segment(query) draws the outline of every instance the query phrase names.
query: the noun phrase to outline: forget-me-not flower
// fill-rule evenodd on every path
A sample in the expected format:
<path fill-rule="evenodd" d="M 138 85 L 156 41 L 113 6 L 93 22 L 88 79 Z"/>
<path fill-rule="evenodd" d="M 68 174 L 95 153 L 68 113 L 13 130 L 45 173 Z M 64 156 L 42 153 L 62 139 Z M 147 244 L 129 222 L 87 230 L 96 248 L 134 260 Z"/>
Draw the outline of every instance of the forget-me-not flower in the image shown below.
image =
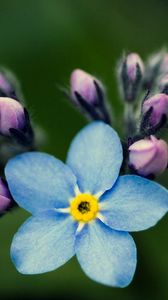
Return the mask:
<path fill-rule="evenodd" d="M 33 216 L 28 219 L 18 231 L 14 237 L 11 248 L 11 257 L 18 271 L 24 274 L 37 274 L 47 272 L 58 268 L 66 262 L 76 254 L 78 260 L 83 270 L 89 277 L 98 282 L 111 286 L 125 287 L 130 283 L 134 274 L 136 266 L 136 247 L 132 237 L 128 232 L 144 230 L 156 224 L 168 210 L 168 191 L 158 184 L 138 176 L 131 175 L 119 176 L 120 169 L 123 157 L 121 144 L 118 136 L 112 128 L 102 122 L 93 122 L 78 133 L 71 144 L 66 165 L 50 155 L 36 152 L 31 152 L 19 155 L 9 161 L 5 171 L 10 190 L 17 204 L 30 212 Z"/>

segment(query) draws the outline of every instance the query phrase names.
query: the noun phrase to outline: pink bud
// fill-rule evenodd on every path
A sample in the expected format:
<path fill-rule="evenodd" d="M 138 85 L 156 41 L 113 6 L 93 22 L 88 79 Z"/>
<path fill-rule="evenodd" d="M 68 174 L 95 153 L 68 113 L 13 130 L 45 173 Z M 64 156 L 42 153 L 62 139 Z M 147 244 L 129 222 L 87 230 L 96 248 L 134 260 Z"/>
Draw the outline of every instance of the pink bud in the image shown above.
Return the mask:
<path fill-rule="evenodd" d="M 129 80 L 133 81 L 132 82 L 136 81 L 137 77 L 137 64 L 140 70 L 141 74 L 143 74 L 144 70 L 144 65 L 142 60 L 138 54 L 134 53 L 130 53 L 126 58 L 127 73 Z"/>
<path fill-rule="evenodd" d="M 13 90 L 9 82 L 3 73 L 0 73 L 0 90 L 1 90 L 6 94 L 10 94 Z"/>
<path fill-rule="evenodd" d="M 16 129 L 21 130 L 24 128 L 25 124 L 25 118 L 24 109 L 22 105 L 17 101 L 11 98 L 4 97 L 0 97 L 0 133 L 4 135 L 10 136 L 10 130 L 8 129 L 12 128 Z"/>
<path fill-rule="evenodd" d="M 4 213 L 4 211 L 8 210 L 13 204 L 13 200 L 8 188 L 6 182 L 0 178 L 0 214 Z"/>
<path fill-rule="evenodd" d="M 99 82 L 94 77 L 82 70 L 78 69 L 77 69 L 72 72 L 70 80 L 71 90 L 71 95 L 73 100 L 76 101 L 77 101 L 76 97 L 75 92 L 78 92 L 82 97 L 85 100 L 91 104 L 96 104 L 98 99 L 96 88 L 94 82 L 95 81 Z"/>
<path fill-rule="evenodd" d="M 141 85 L 144 72 L 144 66 L 143 62 L 138 54 L 134 53 L 131 53 L 126 56 L 123 57 L 119 63 L 118 69 L 118 73 L 119 87 L 122 98 L 126 101 L 130 103 L 135 101 L 137 98 Z"/>
<path fill-rule="evenodd" d="M 147 69 L 149 69 L 154 72 L 154 71 L 158 70 L 160 73 L 160 69 L 164 59 L 165 55 L 165 51 L 163 50 L 160 51 L 155 53 L 149 56 L 147 63 Z"/>
<path fill-rule="evenodd" d="M 163 76 L 164 75 L 168 73 L 168 53 L 165 53 L 160 67 L 160 72 Z"/>
<path fill-rule="evenodd" d="M 143 139 L 136 142 L 132 144 L 129 148 L 129 164 L 137 173 L 138 174 L 142 176 L 157 175 L 161 173 L 167 168 L 168 160 L 168 147 L 167 143 L 163 140 L 160 140 L 153 136 L 148 137 L 150 138 Z"/>
<path fill-rule="evenodd" d="M 152 97 L 148 98 L 143 104 L 142 111 L 144 115 L 151 107 L 153 108 L 150 119 L 150 126 L 154 126 L 158 125 L 161 120 L 161 119 L 165 114 L 167 117 L 168 113 L 168 95 L 161 93 L 159 94 L 157 94 Z"/>
<path fill-rule="evenodd" d="M 145 89 L 150 90 L 155 86 L 157 78 L 160 73 L 160 67 L 162 63 L 165 53 L 165 51 L 163 50 L 160 51 L 151 55 L 148 59 L 145 66 L 145 71 L 143 81 L 143 85 Z"/>
<path fill-rule="evenodd" d="M 158 81 L 158 85 L 161 92 L 163 92 L 163 90 L 165 94 L 165 89 L 167 92 L 168 88 L 168 74 L 166 75 L 165 75 L 159 79 L 161 80 Z"/>

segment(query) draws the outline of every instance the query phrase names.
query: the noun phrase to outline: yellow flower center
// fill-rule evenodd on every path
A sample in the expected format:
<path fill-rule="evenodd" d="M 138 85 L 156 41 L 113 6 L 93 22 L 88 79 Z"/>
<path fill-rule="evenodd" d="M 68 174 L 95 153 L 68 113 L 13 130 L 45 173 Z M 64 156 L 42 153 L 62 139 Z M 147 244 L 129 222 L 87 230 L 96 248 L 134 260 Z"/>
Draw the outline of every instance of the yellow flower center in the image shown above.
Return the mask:
<path fill-rule="evenodd" d="M 84 194 L 79 194 L 79 195 L 72 199 L 70 207 L 70 212 L 76 221 L 88 222 L 96 218 L 96 216 L 99 210 L 98 199 L 94 196 L 90 194 L 82 193 Z"/>

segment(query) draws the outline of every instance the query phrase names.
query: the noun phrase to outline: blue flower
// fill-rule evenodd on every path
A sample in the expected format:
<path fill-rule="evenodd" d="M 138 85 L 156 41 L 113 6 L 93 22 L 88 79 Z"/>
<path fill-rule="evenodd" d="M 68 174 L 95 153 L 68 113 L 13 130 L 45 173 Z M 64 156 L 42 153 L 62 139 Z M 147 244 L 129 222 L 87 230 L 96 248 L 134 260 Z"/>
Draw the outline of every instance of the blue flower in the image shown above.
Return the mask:
<path fill-rule="evenodd" d="M 67 165 L 47 154 L 35 152 L 31 152 L 19 155 L 9 161 L 5 171 L 10 190 L 17 203 L 33 215 L 23 224 L 14 237 L 11 248 L 11 257 L 19 272 L 26 274 L 37 274 L 47 272 L 58 268 L 76 254 L 78 260 L 83 270 L 89 277 L 98 282 L 111 286 L 125 287 L 131 282 L 136 268 L 136 246 L 128 231 L 137 231 L 146 229 L 154 225 L 168 210 L 168 193 L 166 189 L 153 182 L 138 176 L 127 175 L 119 176 L 120 169 L 122 162 L 122 147 L 118 136 L 112 128 L 102 122 L 93 122 L 77 134 L 70 147 L 67 160 Z"/>

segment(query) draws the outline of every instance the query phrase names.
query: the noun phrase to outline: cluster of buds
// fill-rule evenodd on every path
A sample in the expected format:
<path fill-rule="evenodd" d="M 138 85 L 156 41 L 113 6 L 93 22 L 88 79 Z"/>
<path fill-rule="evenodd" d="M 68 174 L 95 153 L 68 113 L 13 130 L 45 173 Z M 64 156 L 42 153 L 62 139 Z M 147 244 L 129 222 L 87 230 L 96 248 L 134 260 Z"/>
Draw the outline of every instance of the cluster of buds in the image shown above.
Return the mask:
<path fill-rule="evenodd" d="M 13 74 L 8 71 L 4 69 L 0 69 L 0 171 L 3 175 L 3 169 L 6 162 L 10 157 L 15 155 L 18 153 L 31 150 L 34 148 L 34 134 L 28 112 L 23 103 L 23 97 L 18 82 Z M 11 196 L 7 185 L 5 181 L 0 177 L 0 216 L 13 207 L 15 203 Z"/>
<path fill-rule="evenodd" d="M 167 124 L 168 110 L 168 96 L 163 93 L 159 93 L 150 97 L 146 97 L 142 104 L 140 125 L 139 132 L 139 136 L 138 140 L 133 143 L 129 146 L 129 166 L 133 171 L 142 176 L 147 177 L 153 178 L 158 175 L 162 173 L 167 169 L 168 163 L 168 147 L 167 143 L 163 140 L 152 135 L 158 134 L 161 129 Z"/>
<path fill-rule="evenodd" d="M 138 54 L 132 53 L 126 56 L 121 60 L 117 71 L 119 87 L 122 92 L 122 97 L 124 101 L 125 109 L 125 126 L 127 129 L 127 138 L 128 142 L 126 148 L 128 165 L 131 171 L 141 176 L 153 178 L 166 170 L 168 163 L 168 146 L 166 142 L 160 138 L 162 134 L 162 129 L 167 127 L 168 107 L 168 53 L 162 50 L 158 53 L 149 57 L 149 58 L 145 64 Z M 145 99 L 143 95 L 144 89 L 146 94 Z"/>
<path fill-rule="evenodd" d="M 168 163 L 168 144 L 161 138 L 163 128 L 166 128 L 168 115 L 168 53 L 162 50 L 158 53 L 150 57 L 146 64 L 137 53 L 129 53 L 121 58 L 117 66 L 117 74 L 119 90 L 125 109 L 124 117 L 126 137 L 127 143 L 124 143 L 126 161 L 123 165 L 127 165 L 131 171 L 141 176 L 153 178 L 166 170 Z M 71 101 L 82 113 L 86 113 L 89 118 L 93 120 L 101 120 L 109 124 L 111 123 L 111 117 L 105 95 L 105 89 L 100 80 L 80 69 L 77 69 L 72 72 L 70 79 L 70 90 L 69 97 Z M 146 95 L 144 100 L 144 88 Z"/>
<path fill-rule="evenodd" d="M 117 71 L 118 84 L 121 97 L 125 108 L 124 115 L 124 128 L 126 132 L 125 142 L 123 142 L 124 154 L 124 161 L 122 170 L 126 166 L 128 170 L 141 176 L 153 178 L 165 171 L 168 165 L 168 144 L 162 139 L 162 129 L 167 127 L 168 111 L 168 53 L 162 51 L 148 59 L 146 65 L 137 53 L 130 53 L 122 57 L 118 64 Z M 18 83 L 14 76 L 9 72 L 4 69 L 0 71 L 0 157 L 0 168 L 4 166 L 5 162 L 2 158 L 4 152 L 7 153 L 10 144 L 10 149 L 18 148 L 13 155 L 19 152 L 30 151 L 34 148 L 34 131 L 32 127 L 28 112 L 24 105 L 22 94 Z M 111 114 L 105 92 L 105 88 L 100 80 L 86 72 L 80 69 L 75 69 L 70 76 L 70 91 L 66 94 L 74 106 L 91 120 L 100 120 L 110 125 L 112 121 Z M 1 178 L 0 180 L 0 215 L 13 206 L 14 202 L 6 184 Z M 147 93 L 144 100 L 144 88 Z"/>

